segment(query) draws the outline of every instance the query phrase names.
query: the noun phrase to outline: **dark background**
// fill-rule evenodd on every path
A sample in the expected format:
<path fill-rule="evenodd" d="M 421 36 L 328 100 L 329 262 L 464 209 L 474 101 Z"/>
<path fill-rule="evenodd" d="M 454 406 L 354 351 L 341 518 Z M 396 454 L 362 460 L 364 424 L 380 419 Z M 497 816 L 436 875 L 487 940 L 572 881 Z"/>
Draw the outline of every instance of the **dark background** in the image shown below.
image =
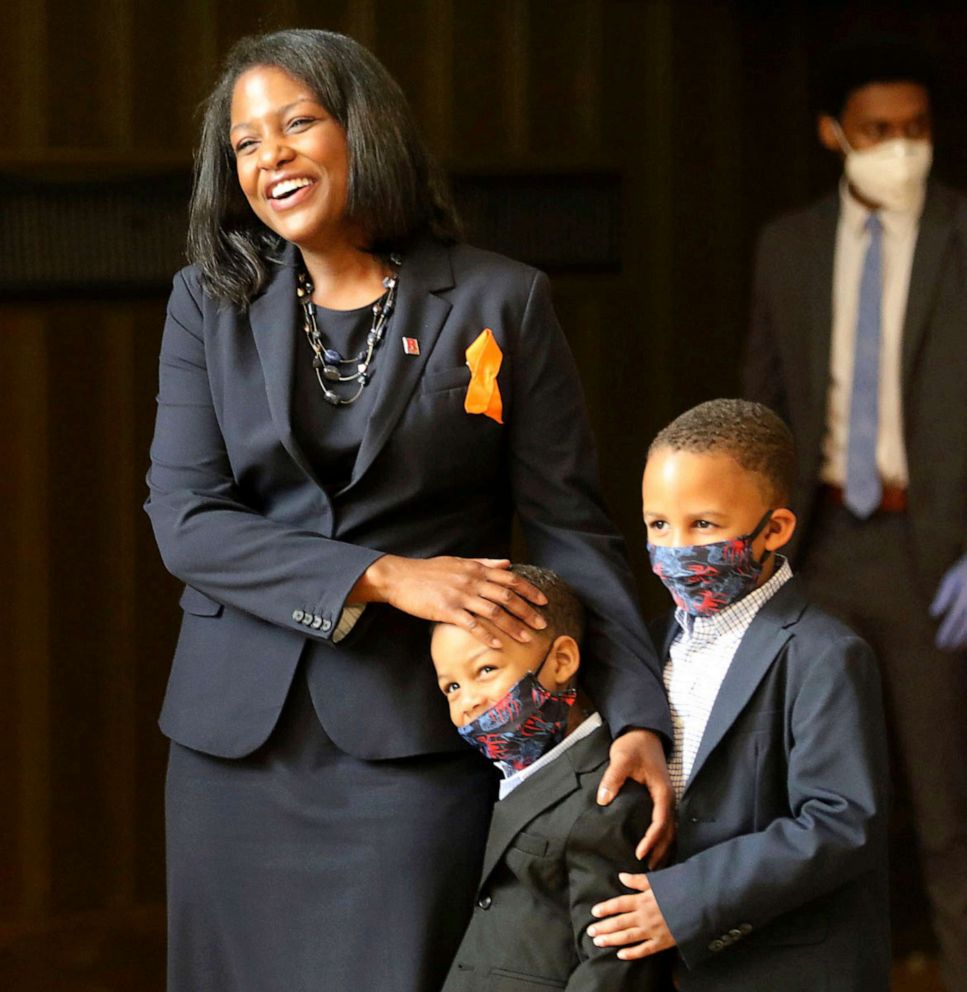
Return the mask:
<path fill-rule="evenodd" d="M 967 187 L 967 79 L 943 58 L 967 33 L 964 3 L 674 2 L 670 0 L 294 0 L 272 4 L 222 0 L 92 0 L 5 0 L 0 36 L 0 717 L 0 985 L 25 990 L 159 990 L 163 944 L 162 788 L 166 746 L 155 725 L 178 621 L 178 584 L 163 572 L 141 507 L 154 404 L 157 352 L 170 276 L 177 267 L 198 105 L 228 44 L 246 32 L 283 26 L 319 26 L 348 32 L 378 53 L 408 93 L 429 144 L 452 173 L 473 239 L 549 268 L 559 313 L 578 360 L 600 448 L 605 492 L 627 540 L 649 613 L 665 605 L 645 568 L 637 489 L 648 439 L 666 420 L 698 400 L 736 393 L 755 231 L 771 215 L 806 202 L 835 182 L 838 166 L 817 147 L 809 87 L 829 42 L 860 27 L 893 28 L 921 39 L 948 69 L 938 120 L 936 173 Z"/>

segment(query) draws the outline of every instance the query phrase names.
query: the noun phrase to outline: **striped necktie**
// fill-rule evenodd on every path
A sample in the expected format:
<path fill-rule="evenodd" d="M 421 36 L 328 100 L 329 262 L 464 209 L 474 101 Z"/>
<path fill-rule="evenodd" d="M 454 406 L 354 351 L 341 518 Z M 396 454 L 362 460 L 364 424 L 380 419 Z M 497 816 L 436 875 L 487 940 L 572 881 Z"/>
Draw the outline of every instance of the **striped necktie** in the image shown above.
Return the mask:
<path fill-rule="evenodd" d="M 878 410 L 882 281 L 882 224 L 874 212 L 866 221 L 869 240 L 861 276 L 855 343 L 852 389 L 850 402 L 846 478 L 844 502 L 855 516 L 865 520 L 878 508 L 882 497 L 882 487 L 876 461 L 878 426 Z"/>

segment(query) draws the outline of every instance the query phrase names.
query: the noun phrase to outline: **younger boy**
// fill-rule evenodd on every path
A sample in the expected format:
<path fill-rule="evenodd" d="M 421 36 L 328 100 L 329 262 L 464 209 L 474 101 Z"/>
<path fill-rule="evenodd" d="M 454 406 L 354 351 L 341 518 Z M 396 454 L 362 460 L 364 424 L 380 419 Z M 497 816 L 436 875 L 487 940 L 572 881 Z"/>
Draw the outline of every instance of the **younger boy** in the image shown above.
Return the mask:
<path fill-rule="evenodd" d="M 879 680 L 870 650 L 852 631 L 807 602 L 786 561 L 776 554 L 790 539 L 797 521 L 788 506 L 794 468 L 793 442 L 787 426 L 765 406 L 738 400 L 716 400 L 689 410 L 658 434 L 650 449 L 643 481 L 643 508 L 653 569 L 671 592 L 678 608 L 664 641 L 664 678 L 674 718 L 674 751 L 669 767 L 678 802 L 678 864 L 646 874 L 622 875 L 621 882 L 635 893 L 616 897 L 593 907 L 598 921 L 589 930 L 599 947 L 630 945 L 618 954 L 634 960 L 676 944 L 681 959 L 676 980 L 681 990 L 781 990 L 785 992 L 887 992 L 890 963 L 884 818 L 887 775 Z"/>
<path fill-rule="evenodd" d="M 608 894 L 618 873 L 635 867 L 635 847 L 650 823 L 651 803 L 645 788 L 629 781 L 609 806 L 598 806 L 594 798 L 609 757 L 611 734 L 576 686 L 584 612 L 573 592 L 553 572 L 529 565 L 513 568 L 542 592 L 548 601 L 543 610 L 548 626 L 525 645 L 492 628 L 503 647 L 491 650 L 461 627 L 437 624 L 430 643 L 433 662 L 453 720 L 464 739 L 482 751 L 504 774 L 490 829 L 474 914 L 444 986 L 444 992 L 554 988 L 585 992 L 658 992 L 657 961 L 621 961 L 612 950 L 596 948 L 586 933 L 592 904 Z"/>

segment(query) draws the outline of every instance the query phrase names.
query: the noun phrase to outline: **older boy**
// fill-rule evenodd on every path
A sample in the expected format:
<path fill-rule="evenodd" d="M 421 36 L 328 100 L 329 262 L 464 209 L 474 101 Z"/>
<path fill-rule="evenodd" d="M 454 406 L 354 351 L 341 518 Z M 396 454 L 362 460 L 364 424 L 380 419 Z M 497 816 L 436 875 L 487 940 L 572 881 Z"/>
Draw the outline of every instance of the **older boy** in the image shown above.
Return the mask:
<path fill-rule="evenodd" d="M 850 629 L 809 604 L 778 551 L 790 540 L 796 520 L 788 505 L 795 461 L 788 427 L 765 406 L 738 400 L 715 400 L 688 411 L 659 433 L 651 447 L 643 479 L 643 508 L 653 568 L 671 592 L 678 608 L 665 640 L 665 680 L 676 730 L 670 771 L 679 802 L 678 864 L 646 875 L 623 875 L 620 880 L 636 893 L 610 899 L 593 908 L 600 921 L 588 930 L 601 948 L 629 944 L 619 955 L 632 960 L 676 944 L 682 963 L 677 977 L 681 990 L 781 990 L 785 992 L 886 992 L 890 962 L 884 816 L 887 773 L 880 687 L 871 651 Z"/>
<path fill-rule="evenodd" d="M 463 628 L 440 623 L 434 628 L 431 651 L 441 690 L 447 697 L 451 718 L 463 737 L 498 766 L 504 775 L 492 820 L 474 914 L 444 987 L 444 992 L 483 990 L 517 992 L 539 988 L 566 989 L 570 992 L 654 992 L 659 988 L 657 961 L 622 962 L 613 951 L 596 948 L 585 932 L 593 902 L 606 896 L 618 872 L 636 866 L 635 847 L 649 821 L 651 806 L 646 789 L 629 781 L 609 806 L 598 806 L 594 797 L 607 764 L 611 739 L 607 727 L 576 687 L 584 611 L 574 594 L 556 574 L 533 566 L 513 567 L 546 596 L 546 628 L 525 645 L 494 629 L 501 649 L 488 648 Z"/>

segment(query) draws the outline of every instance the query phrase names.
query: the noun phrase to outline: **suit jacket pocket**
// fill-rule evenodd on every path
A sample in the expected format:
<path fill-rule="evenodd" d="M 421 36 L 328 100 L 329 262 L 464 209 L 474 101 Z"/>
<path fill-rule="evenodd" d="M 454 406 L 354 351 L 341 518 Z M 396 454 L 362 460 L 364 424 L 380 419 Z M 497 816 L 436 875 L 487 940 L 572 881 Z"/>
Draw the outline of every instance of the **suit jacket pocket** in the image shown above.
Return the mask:
<path fill-rule="evenodd" d="M 566 983 L 558 980 L 527 975 L 496 968 L 491 971 L 489 987 L 490 992 L 545 992 L 549 989 L 564 989 Z"/>
<path fill-rule="evenodd" d="M 180 607 L 186 612 L 198 616 L 219 616 L 223 610 L 222 605 L 191 586 L 186 586 L 179 602 Z"/>
<path fill-rule="evenodd" d="M 462 387 L 466 388 L 469 384 L 471 376 L 469 367 L 465 365 L 455 367 L 429 370 L 424 373 L 421 383 L 421 392 L 426 393 L 438 392 Z"/>

